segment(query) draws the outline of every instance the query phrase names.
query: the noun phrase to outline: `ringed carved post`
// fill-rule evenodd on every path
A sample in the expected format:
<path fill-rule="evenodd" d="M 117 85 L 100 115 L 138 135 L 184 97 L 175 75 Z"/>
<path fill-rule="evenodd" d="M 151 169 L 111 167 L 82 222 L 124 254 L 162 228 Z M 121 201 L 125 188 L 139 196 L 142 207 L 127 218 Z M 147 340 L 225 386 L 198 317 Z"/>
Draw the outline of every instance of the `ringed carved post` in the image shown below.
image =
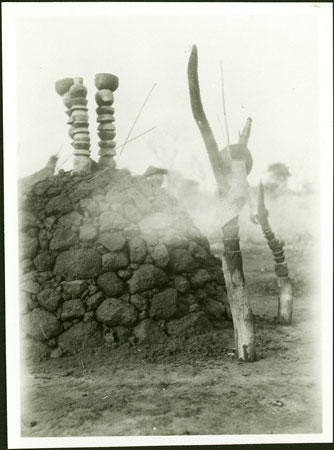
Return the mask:
<path fill-rule="evenodd" d="M 234 328 L 237 355 L 240 360 L 250 362 L 256 360 L 254 329 L 252 314 L 242 266 L 242 256 L 239 243 L 239 237 L 238 214 L 246 202 L 248 189 L 247 180 L 247 173 L 250 169 L 252 161 L 246 151 L 246 146 L 238 145 L 229 147 L 230 152 L 223 151 L 219 153 L 218 147 L 203 108 L 200 95 L 198 76 L 198 63 L 197 48 L 193 45 L 188 65 L 188 79 L 191 104 L 193 116 L 199 128 L 207 150 L 212 169 L 218 185 L 218 189 L 223 208 L 230 210 L 232 216 L 223 226 L 223 240 L 225 251 L 223 258 L 223 268 Z"/>
<path fill-rule="evenodd" d="M 293 296 L 291 282 L 289 277 L 288 266 L 285 260 L 284 249 L 284 241 L 278 240 L 272 230 L 268 220 L 269 213 L 265 206 L 264 195 L 264 186 L 260 180 L 258 199 L 258 209 L 256 217 L 260 225 L 268 245 L 273 255 L 275 263 L 275 272 L 277 277 L 278 287 L 278 322 L 281 324 L 291 324 L 293 307 Z"/>
<path fill-rule="evenodd" d="M 87 98 L 87 90 L 83 83 L 83 79 L 79 77 L 74 79 L 74 83 L 69 90 L 72 104 L 71 109 L 71 119 L 73 119 L 72 130 L 73 141 L 72 144 L 74 151 L 73 172 L 89 172 L 91 168 L 90 149 L 90 139 L 88 127 L 89 125 L 88 117 Z"/>
<path fill-rule="evenodd" d="M 55 86 L 56 92 L 61 96 L 66 109 L 65 113 L 66 113 L 68 117 L 67 124 L 71 126 L 69 130 L 69 135 L 72 139 L 73 137 L 72 132 L 72 128 L 73 120 L 71 117 L 71 108 L 72 104 L 71 97 L 69 91 L 70 87 L 74 84 L 74 79 L 72 78 L 66 78 L 56 81 Z"/>
<path fill-rule="evenodd" d="M 114 114 L 115 110 L 113 106 L 114 98 L 113 92 L 118 88 L 119 82 L 118 78 L 114 75 L 106 73 L 95 74 L 95 85 L 98 90 L 95 96 L 95 99 L 98 106 L 96 110 L 97 114 L 98 130 L 98 135 L 100 139 L 98 143 L 100 148 L 99 153 L 100 157 L 98 163 L 100 167 L 115 168 L 116 164 L 114 158 L 116 154 L 115 148 L 117 143 L 114 139 L 116 135 L 116 128 L 114 124 L 115 119 Z"/>
<path fill-rule="evenodd" d="M 90 149 L 90 139 L 88 127 L 89 125 L 87 103 L 87 89 L 83 84 L 83 80 L 80 76 L 75 78 L 66 78 L 56 82 L 56 90 L 59 95 L 61 95 L 64 103 L 67 108 L 66 113 L 69 117 L 67 124 L 71 125 L 69 130 L 69 134 L 73 141 L 71 145 L 74 147 L 74 152 L 73 171 L 75 172 L 82 173 L 89 172 L 91 168 Z"/>

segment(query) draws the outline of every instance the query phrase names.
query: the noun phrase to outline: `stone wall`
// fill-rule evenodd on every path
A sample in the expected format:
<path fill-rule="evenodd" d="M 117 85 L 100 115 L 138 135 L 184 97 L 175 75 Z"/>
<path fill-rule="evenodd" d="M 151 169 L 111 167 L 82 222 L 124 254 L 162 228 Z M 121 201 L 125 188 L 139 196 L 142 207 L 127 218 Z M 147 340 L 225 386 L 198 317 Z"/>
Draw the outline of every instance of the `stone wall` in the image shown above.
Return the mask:
<path fill-rule="evenodd" d="M 90 173 L 84 176 L 62 171 L 55 176 L 34 185 L 20 203 L 20 277 L 22 329 L 31 339 L 43 342 L 54 349 L 52 355 L 73 354 L 85 347 L 92 347 L 107 343 L 114 347 L 125 342 L 132 344 L 164 342 L 170 336 L 184 337 L 218 328 L 226 318 L 226 295 L 220 259 L 211 254 L 208 240 L 203 236 L 173 198 L 168 196 L 162 188 L 153 185 L 144 176 L 132 176 L 127 170 L 111 170 Z"/>

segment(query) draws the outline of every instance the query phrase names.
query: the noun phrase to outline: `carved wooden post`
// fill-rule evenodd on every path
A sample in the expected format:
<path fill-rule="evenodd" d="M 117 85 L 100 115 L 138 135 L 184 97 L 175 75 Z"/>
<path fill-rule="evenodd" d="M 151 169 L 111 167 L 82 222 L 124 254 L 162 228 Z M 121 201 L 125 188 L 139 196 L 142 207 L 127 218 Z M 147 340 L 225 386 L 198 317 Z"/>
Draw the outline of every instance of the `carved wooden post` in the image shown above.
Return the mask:
<path fill-rule="evenodd" d="M 191 105 L 194 118 L 200 130 L 218 186 L 219 193 L 222 201 L 222 207 L 229 209 L 230 218 L 223 228 L 223 239 L 225 251 L 223 258 L 223 269 L 233 321 L 237 355 L 240 360 L 250 362 L 256 360 L 255 342 L 253 320 L 248 293 L 246 287 L 242 264 L 242 256 L 239 243 L 238 215 L 247 200 L 248 187 L 247 182 L 247 171 L 251 169 L 252 160 L 246 151 L 246 146 L 241 145 L 229 146 L 229 152 L 223 151 L 219 153 L 218 147 L 203 108 L 200 96 L 198 77 L 198 64 L 197 47 L 193 46 L 188 65 L 188 79 Z"/>
<path fill-rule="evenodd" d="M 73 172 L 89 172 L 91 168 L 90 149 L 90 139 L 88 127 L 89 125 L 88 119 L 87 96 L 87 90 L 83 83 L 83 79 L 78 77 L 79 78 L 74 78 L 74 82 L 69 91 L 71 98 L 72 105 L 71 108 L 71 118 L 73 121 L 71 130 L 73 138 L 72 146 L 74 147 L 74 151 Z"/>
<path fill-rule="evenodd" d="M 85 86 L 83 86 L 83 80 L 80 76 L 76 78 L 66 78 L 56 82 L 56 90 L 58 94 L 62 96 L 63 101 L 67 109 L 66 113 L 69 117 L 68 122 L 71 126 L 69 130 L 69 135 L 73 140 L 72 145 L 74 148 L 74 152 L 73 171 L 81 173 L 89 172 L 91 167 L 90 150 L 90 140 L 88 127 L 89 125 L 88 119 L 87 98 L 86 100 L 87 90 Z"/>
<path fill-rule="evenodd" d="M 248 294 L 244 276 L 239 234 L 238 217 L 236 217 L 222 227 L 223 233 L 223 241 L 224 247 L 223 266 L 225 281 L 233 320 L 236 350 L 239 358 L 246 362 L 256 360 L 254 329 L 252 313 L 249 303 Z"/>
<path fill-rule="evenodd" d="M 100 158 L 98 163 L 100 167 L 104 167 L 115 168 L 116 164 L 114 158 L 116 151 L 115 152 L 116 143 L 114 139 L 116 135 L 116 129 L 113 123 L 115 120 L 114 113 L 115 111 L 112 105 L 114 101 L 114 97 L 113 93 L 118 87 L 119 82 L 117 76 L 107 73 L 95 74 L 95 85 L 98 90 L 95 96 L 96 102 L 98 106 L 96 110 L 97 114 L 98 130 L 98 137 L 101 139 L 98 144 L 100 148 L 99 152 Z"/>
<path fill-rule="evenodd" d="M 256 217 L 261 227 L 263 233 L 272 252 L 275 263 L 275 271 L 278 283 L 278 322 L 282 324 L 291 324 L 293 307 L 293 298 L 291 282 L 289 277 L 288 266 L 285 260 L 284 249 L 284 241 L 278 240 L 272 230 L 268 220 L 269 213 L 265 206 L 264 197 L 264 188 L 261 180 L 260 182 L 258 200 L 258 209 Z"/>
<path fill-rule="evenodd" d="M 55 86 L 56 92 L 61 96 L 66 109 L 65 113 L 67 114 L 68 118 L 67 124 L 72 125 L 73 121 L 73 119 L 71 119 L 71 108 L 72 104 L 71 97 L 69 91 L 70 87 L 74 84 L 74 82 L 73 78 L 66 78 L 56 81 Z M 72 132 L 70 128 L 69 133 L 69 134 L 72 139 Z"/>

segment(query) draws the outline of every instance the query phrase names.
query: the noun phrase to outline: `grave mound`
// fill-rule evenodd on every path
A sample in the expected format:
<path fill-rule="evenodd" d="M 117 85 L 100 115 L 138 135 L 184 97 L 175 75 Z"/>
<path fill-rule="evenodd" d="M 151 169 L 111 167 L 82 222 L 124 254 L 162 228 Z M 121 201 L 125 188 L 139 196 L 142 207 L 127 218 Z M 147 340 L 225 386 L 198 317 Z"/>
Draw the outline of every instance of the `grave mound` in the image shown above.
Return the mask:
<path fill-rule="evenodd" d="M 209 243 L 175 199 L 166 194 L 165 190 L 151 182 L 145 176 L 133 176 L 128 170 L 106 169 L 84 175 L 61 171 L 56 175 L 34 184 L 20 201 L 20 298 L 22 331 L 34 341 L 42 353 L 58 356 L 75 353 L 85 348 L 106 345 L 114 347 L 125 343 L 129 345 L 167 343 L 169 338 L 185 339 L 221 328 L 224 321 L 228 320 L 227 300 L 221 260 L 210 252 Z"/>

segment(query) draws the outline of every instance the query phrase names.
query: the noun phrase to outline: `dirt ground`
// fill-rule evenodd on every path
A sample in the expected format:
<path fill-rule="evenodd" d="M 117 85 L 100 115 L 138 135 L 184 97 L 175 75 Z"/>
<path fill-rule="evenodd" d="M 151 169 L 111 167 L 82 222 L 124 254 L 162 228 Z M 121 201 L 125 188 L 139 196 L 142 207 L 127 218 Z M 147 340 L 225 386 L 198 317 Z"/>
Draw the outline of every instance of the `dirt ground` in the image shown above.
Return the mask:
<path fill-rule="evenodd" d="M 321 398 L 320 373 L 315 372 L 321 361 L 321 350 L 317 333 L 320 329 L 319 305 L 320 297 L 316 289 L 310 287 L 309 281 L 314 280 L 314 269 L 309 264 L 314 251 L 310 245 L 307 252 L 300 250 L 305 247 L 303 243 L 298 248 L 286 250 L 295 295 L 293 324 L 290 328 L 275 324 L 277 309 L 277 293 L 272 258 L 266 246 L 245 246 L 244 267 L 256 323 L 258 361 L 254 363 L 241 363 L 235 360 L 232 324 L 227 324 L 225 329 L 200 337 L 194 337 L 182 345 L 175 343 L 167 348 L 122 347 L 113 350 L 107 347 L 86 351 L 75 356 L 40 362 L 29 360 L 22 376 L 22 436 L 87 436 L 156 435 L 321 433 Z"/>

